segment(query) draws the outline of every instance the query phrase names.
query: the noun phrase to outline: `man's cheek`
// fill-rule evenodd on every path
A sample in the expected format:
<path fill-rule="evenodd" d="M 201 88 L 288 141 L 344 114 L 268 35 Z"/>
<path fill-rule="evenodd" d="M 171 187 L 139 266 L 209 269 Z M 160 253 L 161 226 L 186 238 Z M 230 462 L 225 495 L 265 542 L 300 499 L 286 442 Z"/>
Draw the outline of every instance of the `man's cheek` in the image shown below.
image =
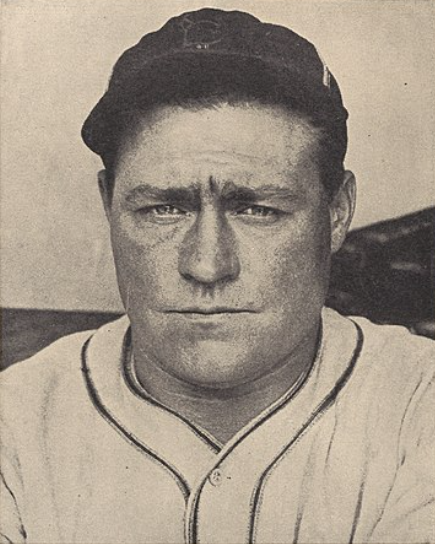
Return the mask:
<path fill-rule="evenodd" d="M 324 253 L 313 246 L 313 240 L 311 240 L 311 247 L 303 244 L 298 245 L 294 244 L 276 252 L 269 261 L 267 269 L 267 274 L 264 274 L 261 289 L 269 293 L 269 297 L 273 296 L 276 300 L 285 299 L 290 300 L 310 298 L 309 296 L 323 287 L 323 278 L 325 262 Z"/>
<path fill-rule="evenodd" d="M 122 241 L 115 252 L 115 258 L 118 274 L 122 279 L 122 283 L 129 283 L 130 291 L 135 293 L 142 298 L 152 299 L 156 299 L 167 292 L 168 294 L 172 292 L 179 279 L 177 257 L 175 250 L 168 247 L 163 250 L 156 250 L 156 247 L 151 247 L 146 244 L 139 244 L 131 239 Z"/>

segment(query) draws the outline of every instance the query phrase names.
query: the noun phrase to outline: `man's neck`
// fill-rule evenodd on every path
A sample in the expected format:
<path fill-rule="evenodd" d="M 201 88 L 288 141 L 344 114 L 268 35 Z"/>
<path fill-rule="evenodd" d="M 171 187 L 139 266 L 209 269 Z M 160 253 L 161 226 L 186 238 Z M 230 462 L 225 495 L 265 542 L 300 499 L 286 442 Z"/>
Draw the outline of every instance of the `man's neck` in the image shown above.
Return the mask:
<path fill-rule="evenodd" d="M 136 376 L 140 384 L 147 393 L 161 404 L 176 412 L 195 425 L 205 430 L 219 443 L 223 445 L 254 418 L 281 397 L 308 374 L 316 355 L 318 347 L 318 333 L 303 342 L 291 353 L 285 361 L 280 361 L 271 372 L 252 381 L 229 388 L 210 388 L 184 382 L 166 372 L 157 364 L 153 363 L 140 348 L 136 350 L 133 333 L 133 351 Z"/>

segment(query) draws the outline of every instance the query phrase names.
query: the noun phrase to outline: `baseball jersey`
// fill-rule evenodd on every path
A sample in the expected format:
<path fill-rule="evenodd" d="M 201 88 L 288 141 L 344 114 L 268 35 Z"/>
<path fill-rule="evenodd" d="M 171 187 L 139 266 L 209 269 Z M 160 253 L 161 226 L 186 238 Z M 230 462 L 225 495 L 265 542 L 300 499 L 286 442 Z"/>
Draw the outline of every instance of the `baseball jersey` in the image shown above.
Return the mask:
<path fill-rule="evenodd" d="M 209 543 L 435 543 L 434 488 L 435 463 L 434 432 L 434 341 L 412 335 L 400 326 L 378 326 L 362 318 L 346 318 L 327 308 L 322 313 L 322 337 L 317 356 L 307 376 L 245 426 L 227 444 L 219 444 L 203 430 L 147 396 L 124 354 L 130 325 L 126 316 L 97 330 L 66 336 L 28 360 L 3 371 L 1 387 L 2 447 L 0 514 L 2 542 L 55 543 Z"/>

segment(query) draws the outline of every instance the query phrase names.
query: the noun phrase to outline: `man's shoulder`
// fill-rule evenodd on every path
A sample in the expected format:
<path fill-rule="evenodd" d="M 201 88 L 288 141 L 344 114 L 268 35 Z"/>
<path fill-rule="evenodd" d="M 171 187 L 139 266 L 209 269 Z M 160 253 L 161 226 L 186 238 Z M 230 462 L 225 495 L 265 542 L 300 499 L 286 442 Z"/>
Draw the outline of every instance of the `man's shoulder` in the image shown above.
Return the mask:
<path fill-rule="evenodd" d="M 0 373 L 0 388 L 3 406 L 11 400 L 14 404 L 19 401 L 30 405 L 38 397 L 44 396 L 55 388 L 61 387 L 65 383 L 69 383 L 73 387 L 77 379 L 81 380 L 83 353 L 88 341 L 97 334 L 103 335 L 117 327 L 117 323 L 126 318 L 121 318 L 98 329 L 86 330 L 62 337 L 27 359 L 14 364 Z"/>
<path fill-rule="evenodd" d="M 349 422 L 355 428 L 360 427 L 368 429 L 372 442 L 384 443 L 389 441 L 396 447 L 400 438 L 402 446 L 416 443 L 415 433 L 421 432 L 425 429 L 432 429 L 434 424 L 433 415 L 435 396 L 435 342 L 427 338 L 415 335 L 402 326 L 376 324 L 363 317 L 344 317 L 334 313 L 330 316 L 335 324 L 334 330 L 336 336 L 340 336 L 353 323 L 359 331 L 359 340 L 352 359 L 347 369 L 347 380 L 338 394 L 336 406 L 342 421 Z"/>
<path fill-rule="evenodd" d="M 433 379 L 435 372 L 435 341 L 412 333 L 405 327 L 397 325 L 383 324 L 377 324 L 364 317 L 358 316 L 343 316 L 332 310 L 328 309 L 325 316 L 330 322 L 331 337 L 338 339 L 349 331 L 349 326 L 352 322 L 359 331 L 361 343 L 359 353 L 355 360 L 355 366 L 353 374 L 358 376 L 369 384 L 373 380 L 387 381 L 390 388 L 399 387 Z"/>
<path fill-rule="evenodd" d="M 435 342 L 431 339 L 414 334 L 404 326 L 387 324 L 377 324 L 364 317 L 356 316 L 351 316 L 350 319 L 361 328 L 366 346 L 367 351 L 370 351 L 373 357 L 382 357 L 389 360 L 400 361 L 404 364 L 410 363 L 417 364 L 434 368 Z"/>
<path fill-rule="evenodd" d="M 385 429 L 394 428 L 394 421 L 399 424 L 406 418 L 419 428 L 427 421 L 428 413 L 434 408 L 424 408 L 433 405 L 435 377 L 435 342 L 427 338 L 415 335 L 402 326 L 376 324 L 363 317 L 342 317 L 338 315 L 332 318 L 338 320 L 336 325 L 343 320 L 354 323 L 360 332 L 360 348 L 349 376 L 348 382 L 339 395 L 342 408 L 353 414 L 353 406 L 357 406 L 361 416 L 368 417 L 370 413 L 376 419 L 378 428 L 383 428 L 379 418 L 384 419 Z M 344 329 L 337 326 L 337 334 Z"/>
<path fill-rule="evenodd" d="M 14 364 L 2 372 L 0 376 L 1 384 L 5 386 L 10 384 L 21 383 L 31 377 L 32 381 L 38 377 L 37 381 L 46 377 L 59 370 L 63 372 L 72 364 L 80 360 L 80 353 L 83 346 L 86 342 L 95 332 L 95 330 L 87 330 L 65 336 L 60 338 L 27 359 Z"/>
<path fill-rule="evenodd" d="M 59 429 L 73 429 L 79 434 L 85 432 L 95 412 L 85 377 L 84 364 L 88 347 L 97 339 L 98 346 L 110 345 L 109 339 L 115 337 L 121 339 L 128 325 L 124 317 L 95 330 L 88 330 L 63 337 L 56 341 L 26 360 L 16 363 L 0 374 L 0 411 L 1 429 L 0 436 L 3 448 L 13 456 L 15 450 L 26 451 L 41 447 L 40 441 L 51 433 L 57 436 Z M 106 364 L 110 346 L 102 356 L 102 362 Z"/>
<path fill-rule="evenodd" d="M 414 334 L 404 326 L 392 324 L 378 324 L 365 317 L 356 315 L 345 316 L 330 308 L 325 308 L 323 316 L 332 331 L 339 335 L 343 334 L 349 326 L 350 322 L 356 324 L 361 331 L 365 343 L 371 347 L 382 350 L 383 354 L 389 353 L 393 355 L 401 352 L 411 353 L 416 357 L 435 351 L 435 341 L 426 337 Z"/>

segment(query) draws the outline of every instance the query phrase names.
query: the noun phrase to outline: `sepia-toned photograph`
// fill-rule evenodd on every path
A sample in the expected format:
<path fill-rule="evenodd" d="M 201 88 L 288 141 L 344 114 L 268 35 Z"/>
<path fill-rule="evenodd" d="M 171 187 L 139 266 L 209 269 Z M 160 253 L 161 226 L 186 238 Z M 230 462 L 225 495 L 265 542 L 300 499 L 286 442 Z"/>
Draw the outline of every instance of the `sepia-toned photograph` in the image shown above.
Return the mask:
<path fill-rule="evenodd" d="M 0 0 L 0 297 L 2 326 L 0 381 L 0 544 L 435 544 L 435 0 Z"/>

